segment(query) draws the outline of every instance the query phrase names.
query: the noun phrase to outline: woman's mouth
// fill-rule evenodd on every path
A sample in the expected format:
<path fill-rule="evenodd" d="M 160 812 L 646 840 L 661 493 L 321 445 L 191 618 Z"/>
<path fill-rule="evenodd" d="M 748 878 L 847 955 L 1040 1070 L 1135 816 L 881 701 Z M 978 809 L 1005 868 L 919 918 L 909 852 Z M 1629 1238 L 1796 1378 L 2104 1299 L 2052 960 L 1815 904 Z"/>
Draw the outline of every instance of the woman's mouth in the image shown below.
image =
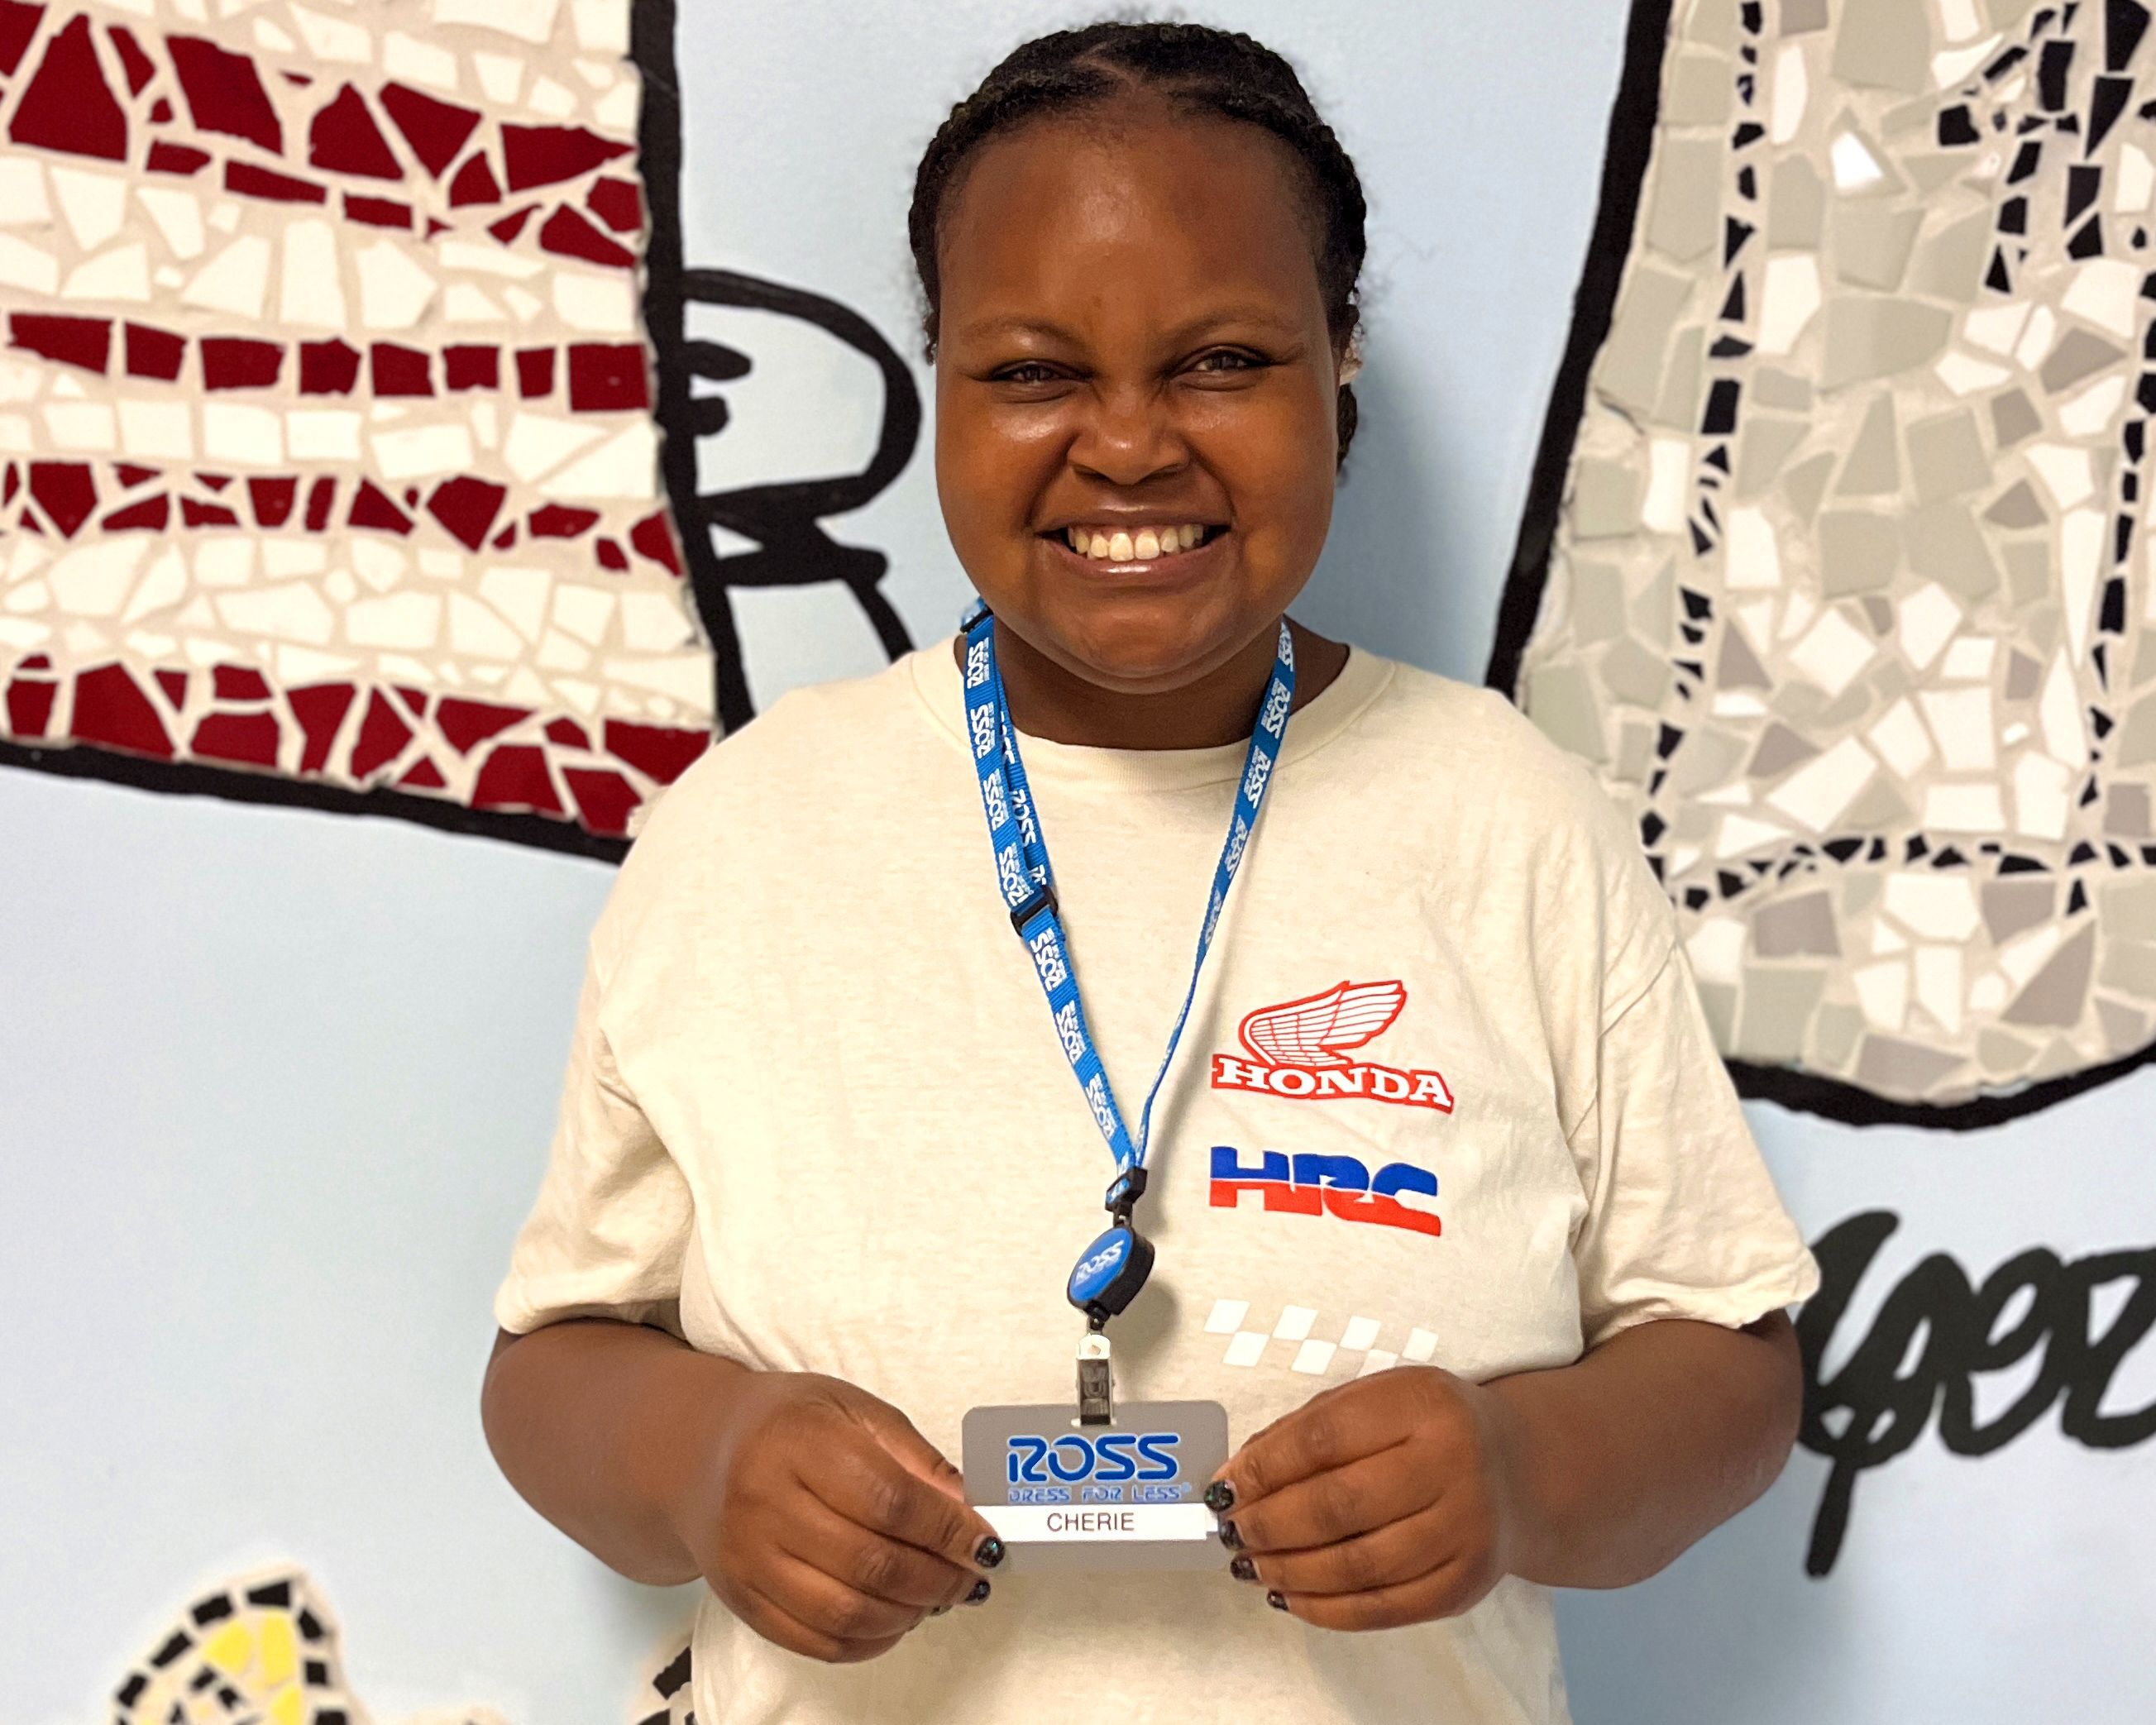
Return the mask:
<path fill-rule="evenodd" d="M 1064 544 L 1072 553 L 1092 562 L 1110 565 L 1152 564 L 1179 556 L 1208 545 L 1228 530 L 1224 526 L 1194 523 L 1152 525 L 1136 527 L 1076 524 L 1044 536 Z"/>

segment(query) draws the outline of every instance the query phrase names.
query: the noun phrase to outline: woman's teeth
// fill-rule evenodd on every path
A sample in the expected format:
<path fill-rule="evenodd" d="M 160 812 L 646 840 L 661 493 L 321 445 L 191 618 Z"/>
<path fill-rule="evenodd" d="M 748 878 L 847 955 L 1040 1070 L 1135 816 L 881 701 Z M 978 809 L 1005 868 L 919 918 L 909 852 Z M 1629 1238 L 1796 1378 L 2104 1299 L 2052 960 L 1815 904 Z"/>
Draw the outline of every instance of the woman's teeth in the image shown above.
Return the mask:
<path fill-rule="evenodd" d="M 1065 529 L 1067 541 L 1073 552 L 1096 560 L 1146 561 L 1195 547 L 1204 537 L 1205 528 L 1196 525 L 1142 529 L 1135 534 L 1122 531 L 1106 531 L 1079 526 Z"/>

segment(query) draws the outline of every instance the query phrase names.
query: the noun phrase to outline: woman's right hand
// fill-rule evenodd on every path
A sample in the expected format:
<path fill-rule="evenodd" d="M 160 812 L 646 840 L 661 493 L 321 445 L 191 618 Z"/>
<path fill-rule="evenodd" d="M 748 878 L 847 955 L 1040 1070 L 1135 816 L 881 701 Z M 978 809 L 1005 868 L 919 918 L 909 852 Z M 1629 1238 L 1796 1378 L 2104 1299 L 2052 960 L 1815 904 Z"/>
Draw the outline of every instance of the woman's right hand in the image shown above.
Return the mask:
<path fill-rule="evenodd" d="M 886 1653 L 927 1616 L 988 1595 L 982 1571 L 1000 1563 L 1004 1550 L 988 1524 L 964 1502 L 962 1477 L 897 1409 L 844 1381 L 818 1374 L 744 1370 L 729 1384 L 710 1438 L 693 1445 L 691 1471 L 675 1497 L 673 1518 L 679 1536 L 721 1601 L 767 1640 L 806 1656 L 837 1663 L 865 1661 Z"/>

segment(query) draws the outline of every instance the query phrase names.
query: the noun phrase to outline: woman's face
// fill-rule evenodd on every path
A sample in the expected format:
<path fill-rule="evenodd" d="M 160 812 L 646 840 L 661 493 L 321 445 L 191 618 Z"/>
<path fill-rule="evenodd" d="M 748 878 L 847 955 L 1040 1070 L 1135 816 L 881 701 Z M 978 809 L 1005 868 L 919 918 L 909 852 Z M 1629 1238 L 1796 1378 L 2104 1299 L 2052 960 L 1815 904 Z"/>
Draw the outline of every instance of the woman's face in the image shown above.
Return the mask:
<path fill-rule="evenodd" d="M 1286 146 L 1255 126 L 1186 115 L 1142 97 L 1106 113 L 1037 122 L 983 146 L 944 211 L 937 434 L 937 474 L 947 524 L 960 561 L 999 619 L 1040 654 L 1088 682 L 1123 693 L 1168 693 L 1218 670 L 1270 629 L 1310 577 L 1328 529 L 1337 464 L 1337 372 L 1317 270 L 1301 167 Z"/>

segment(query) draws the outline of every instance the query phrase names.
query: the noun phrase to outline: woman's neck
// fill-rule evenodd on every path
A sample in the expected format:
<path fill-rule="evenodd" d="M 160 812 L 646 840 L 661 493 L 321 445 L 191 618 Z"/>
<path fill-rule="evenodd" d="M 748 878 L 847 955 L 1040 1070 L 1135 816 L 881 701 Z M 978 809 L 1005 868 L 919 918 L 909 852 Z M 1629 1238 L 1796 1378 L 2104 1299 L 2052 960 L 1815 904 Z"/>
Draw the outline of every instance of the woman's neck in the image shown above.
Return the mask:
<path fill-rule="evenodd" d="M 1251 735 L 1275 660 L 1275 639 L 1270 629 L 1218 670 L 1180 689 L 1160 695 L 1131 695 L 1109 691 L 1086 680 L 1042 655 L 1009 629 L 997 632 L 998 659 L 1013 722 L 1020 732 L 1060 743 L 1127 750 L 1193 749 L 1243 742 Z M 1294 710 L 1299 710 L 1332 684 L 1346 664 L 1349 649 L 1290 621 L 1297 659 Z M 963 637 L 953 644 L 963 667 Z"/>

